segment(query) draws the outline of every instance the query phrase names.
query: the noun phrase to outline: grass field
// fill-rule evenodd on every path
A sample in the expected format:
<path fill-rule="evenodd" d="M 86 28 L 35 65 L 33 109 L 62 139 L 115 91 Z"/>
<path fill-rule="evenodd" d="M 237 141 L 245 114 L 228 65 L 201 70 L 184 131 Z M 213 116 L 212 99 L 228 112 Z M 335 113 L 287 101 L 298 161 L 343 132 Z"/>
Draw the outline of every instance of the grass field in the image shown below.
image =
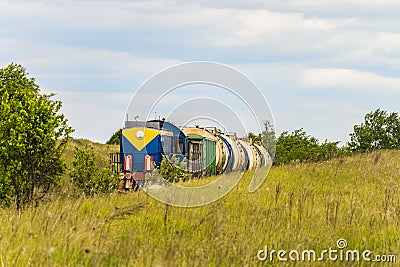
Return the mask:
<path fill-rule="evenodd" d="M 263 185 L 255 193 L 248 193 L 247 189 L 252 173 L 247 173 L 233 190 L 223 198 L 209 205 L 196 208 L 178 208 L 157 202 L 142 192 L 74 199 L 60 197 L 36 207 L 21 212 L 6 209 L 0 210 L 0 266 L 7 266 L 181 266 L 245 266 L 286 265 L 311 266 L 387 266 L 392 264 L 384 263 L 326 261 L 280 262 L 276 256 L 272 262 L 268 259 L 262 262 L 257 259 L 257 253 L 267 245 L 269 250 L 315 250 L 318 254 L 325 249 L 337 249 L 336 241 L 341 238 L 347 241 L 347 249 L 363 251 L 367 249 L 373 251 L 371 258 L 378 254 L 396 256 L 400 262 L 400 196 L 399 192 L 400 174 L 400 151 L 380 151 L 365 155 L 359 155 L 318 164 L 296 164 L 272 168 Z M 194 180 L 187 185 L 197 184 Z M 201 183 L 208 182 L 202 178 Z"/>

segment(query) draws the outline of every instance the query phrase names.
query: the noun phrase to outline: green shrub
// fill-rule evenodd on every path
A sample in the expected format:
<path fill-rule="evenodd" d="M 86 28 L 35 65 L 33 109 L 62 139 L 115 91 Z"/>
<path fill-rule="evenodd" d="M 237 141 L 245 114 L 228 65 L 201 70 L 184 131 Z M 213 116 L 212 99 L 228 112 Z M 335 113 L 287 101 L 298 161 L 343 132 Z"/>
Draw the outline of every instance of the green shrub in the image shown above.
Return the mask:
<path fill-rule="evenodd" d="M 339 142 L 328 142 L 326 139 L 324 143 L 320 144 L 316 138 L 309 135 L 301 128 L 289 133 L 285 131 L 278 137 L 276 145 L 275 163 L 276 165 L 285 164 L 292 162 L 320 162 L 351 154 L 351 152 L 348 147 L 338 147 Z"/>
<path fill-rule="evenodd" d="M 106 143 L 107 144 L 116 144 L 116 145 L 120 144 L 120 140 L 122 133 L 122 129 L 120 129 L 116 131 L 109 139 Z"/>
<path fill-rule="evenodd" d="M 191 174 L 186 172 L 185 171 L 187 166 L 185 160 L 181 160 L 175 156 L 171 156 L 168 160 L 164 155 L 163 158 L 160 164 L 160 167 L 156 170 L 162 177 L 168 181 L 173 183 L 174 182 L 185 181 L 191 178 Z"/>
<path fill-rule="evenodd" d="M 112 171 L 110 166 L 107 163 L 96 158 L 94 154 L 93 149 L 83 149 L 75 148 L 74 155 L 74 159 L 72 163 L 74 169 L 70 173 L 71 180 L 74 186 L 80 190 L 82 190 L 85 195 L 92 195 L 102 193 L 106 193 L 114 191 L 118 186 L 118 180 L 116 176 Z"/>

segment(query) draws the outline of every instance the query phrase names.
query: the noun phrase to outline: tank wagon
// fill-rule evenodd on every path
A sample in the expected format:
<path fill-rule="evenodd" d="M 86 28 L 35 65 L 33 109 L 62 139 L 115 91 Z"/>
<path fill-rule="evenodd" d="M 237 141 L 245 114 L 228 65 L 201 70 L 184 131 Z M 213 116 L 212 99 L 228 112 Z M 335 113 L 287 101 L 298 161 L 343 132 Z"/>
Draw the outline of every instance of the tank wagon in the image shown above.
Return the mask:
<path fill-rule="evenodd" d="M 171 123 L 164 120 L 153 120 L 149 121 L 126 121 L 120 140 L 120 153 L 111 155 L 112 162 L 119 165 L 119 169 L 123 174 L 125 183 L 124 184 L 124 189 L 137 188 L 143 186 L 147 178 L 151 177 L 151 174 L 154 167 L 159 167 L 163 157 L 169 158 L 175 157 L 185 164 L 184 169 L 195 177 L 214 175 L 225 173 L 243 171 L 251 169 L 258 168 L 272 164 L 272 160 L 267 149 L 259 144 L 237 138 L 236 134 L 226 134 L 220 132 L 215 128 L 204 128 L 196 127 L 180 128 Z"/>

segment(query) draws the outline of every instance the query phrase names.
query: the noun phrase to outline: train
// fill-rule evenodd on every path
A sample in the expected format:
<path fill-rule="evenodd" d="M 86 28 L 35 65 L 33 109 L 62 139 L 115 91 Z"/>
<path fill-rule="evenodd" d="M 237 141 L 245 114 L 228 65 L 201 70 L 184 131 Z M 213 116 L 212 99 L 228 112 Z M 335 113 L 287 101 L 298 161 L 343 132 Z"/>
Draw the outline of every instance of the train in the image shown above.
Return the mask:
<path fill-rule="evenodd" d="M 126 121 L 120 137 L 120 153 L 110 154 L 112 163 L 116 164 L 123 180 L 123 189 L 128 190 L 132 189 L 136 190 L 144 186 L 147 180 L 151 178 L 154 170 L 160 167 L 161 161 L 165 158 L 169 159 L 175 158 L 183 169 L 194 177 L 200 177 L 233 172 L 241 172 L 257 168 L 270 166 L 272 162 L 272 155 L 264 145 L 242 138 L 238 138 L 235 133 L 225 133 L 215 127 L 179 127 L 170 122 L 164 120 L 134 121 Z"/>

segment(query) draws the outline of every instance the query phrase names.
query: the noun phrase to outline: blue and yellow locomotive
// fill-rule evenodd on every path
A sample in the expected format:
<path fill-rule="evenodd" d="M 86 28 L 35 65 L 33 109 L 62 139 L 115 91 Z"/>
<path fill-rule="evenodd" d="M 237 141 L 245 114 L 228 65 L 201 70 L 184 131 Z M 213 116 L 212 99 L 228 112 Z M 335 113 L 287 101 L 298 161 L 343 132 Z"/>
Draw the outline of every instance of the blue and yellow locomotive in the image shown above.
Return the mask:
<path fill-rule="evenodd" d="M 132 183 L 139 186 L 143 185 L 146 175 L 151 173 L 153 166 L 159 167 L 162 160 L 163 156 L 174 156 L 182 158 L 186 155 L 186 136 L 181 130 L 174 125 L 163 120 L 155 120 L 151 121 L 125 121 L 125 127 L 122 131 L 120 142 L 120 159 L 121 169 L 127 182 L 125 188 L 129 187 Z"/>

